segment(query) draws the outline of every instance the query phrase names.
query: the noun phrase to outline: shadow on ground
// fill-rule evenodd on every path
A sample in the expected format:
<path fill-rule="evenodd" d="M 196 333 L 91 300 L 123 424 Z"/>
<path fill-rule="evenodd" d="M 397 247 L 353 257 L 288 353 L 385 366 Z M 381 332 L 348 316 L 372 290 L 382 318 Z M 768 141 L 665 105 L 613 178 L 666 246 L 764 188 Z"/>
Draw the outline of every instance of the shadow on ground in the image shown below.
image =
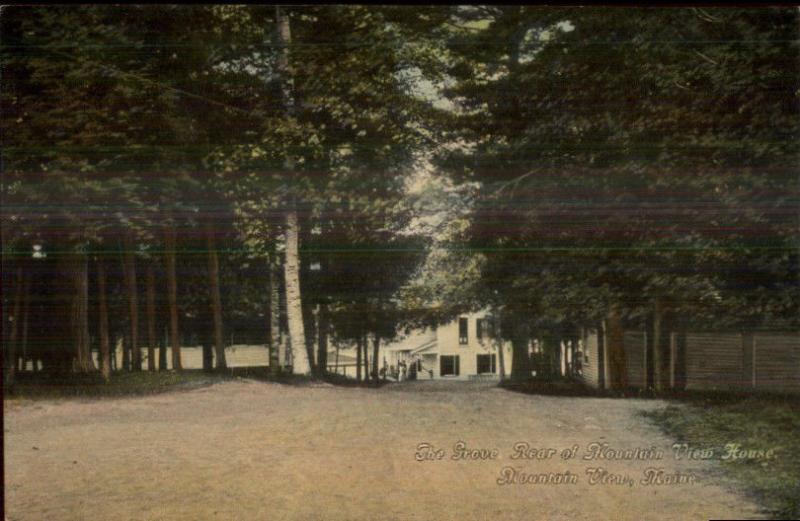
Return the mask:
<path fill-rule="evenodd" d="M 109 380 L 105 381 L 100 373 L 62 373 L 52 372 L 22 373 L 16 374 L 14 387 L 2 389 L 5 398 L 47 399 L 56 398 L 103 398 L 137 396 L 146 396 L 166 392 L 187 391 L 242 378 L 297 387 L 308 386 L 331 385 L 347 387 L 383 387 L 387 382 L 381 381 L 359 382 L 341 375 L 327 374 L 321 377 L 314 377 L 295 375 L 288 373 L 271 374 L 268 367 L 241 367 L 218 371 L 205 371 L 198 369 L 191 369 L 179 371 L 162 371 L 116 372 L 112 374 Z"/>
<path fill-rule="evenodd" d="M 769 402 L 789 402 L 800 403 L 800 395 L 793 393 L 765 392 L 761 391 L 757 393 L 742 391 L 718 390 L 670 390 L 656 391 L 652 389 L 629 388 L 622 390 L 609 390 L 597 389 L 587 386 L 580 381 L 567 379 L 549 380 L 542 380 L 532 379 L 527 381 L 519 382 L 506 381 L 497 385 L 510 391 L 528 394 L 555 396 L 586 397 L 627 398 L 654 399 L 697 404 L 721 404 L 741 401 L 757 396 L 759 400 Z"/>
<path fill-rule="evenodd" d="M 191 390 L 241 378 L 296 387 L 328 385 L 343 387 L 380 388 L 385 387 L 402 391 L 434 392 L 439 390 L 450 391 L 461 384 L 467 385 L 471 382 L 443 380 L 427 380 L 409 381 L 400 383 L 383 380 L 358 381 L 341 375 L 328 373 L 322 376 L 302 376 L 284 372 L 272 375 L 268 367 L 239 367 L 218 371 L 207 371 L 192 369 L 179 371 L 135 372 L 115 372 L 107 382 L 98 372 L 88 374 L 39 372 L 18 374 L 13 388 L 3 388 L 5 398 L 99 398 L 146 395 L 168 392 Z M 700 405 L 724 404 L 744 400 L 755 395 L 746 392 L 685 390 L 656 391 L 631 388 L 620 391 L 596 389 L 585 385 L 579 380 L 561 378 L 552 380 L 531 379 L 526 381 L 482 382 L 479 387 L 488 389 L 498 387 L 515 393 L 552 396 L 657 399 Z M 761 401 L 799 403 L 800 397 L 795 394 L 765 393 L 756 394 Z"/>

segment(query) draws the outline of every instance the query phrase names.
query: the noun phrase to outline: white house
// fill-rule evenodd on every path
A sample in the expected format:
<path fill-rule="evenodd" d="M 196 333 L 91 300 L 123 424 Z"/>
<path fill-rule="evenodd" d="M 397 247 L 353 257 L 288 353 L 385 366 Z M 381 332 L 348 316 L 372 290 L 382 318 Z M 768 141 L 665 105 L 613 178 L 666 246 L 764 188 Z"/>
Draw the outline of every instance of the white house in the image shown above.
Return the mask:
<path fill-rule="evenodd" d="M 488 311 L 462 315 L 453 321 L 430 330 L 421 331 L 414 333 L 402 341 L 388 345 L 385 350 L 387 363 L 396 368 L 404 361 L 409 373 L 416 373 L 418 379 L 450 379 L 499 378 L 502 362 L 506 376 L 510 374 L 512 361 L 511 344 L 507 341 L 503 343 L 503 352 L 501 358 L 494 332 L 494 321 Z"/>

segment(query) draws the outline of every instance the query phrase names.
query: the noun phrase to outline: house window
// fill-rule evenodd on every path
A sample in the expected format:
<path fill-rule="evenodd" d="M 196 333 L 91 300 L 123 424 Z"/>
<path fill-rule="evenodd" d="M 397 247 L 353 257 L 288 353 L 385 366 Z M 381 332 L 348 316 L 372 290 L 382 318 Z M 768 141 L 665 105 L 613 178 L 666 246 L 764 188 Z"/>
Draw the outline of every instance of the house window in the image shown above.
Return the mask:
<path fill-rule="evenodd" d="M 459 355 L 441 355 L 440 358 L 440 376 L 457 376 L 460 374 L 459 367 Z"/>
<path fill-rule="evenodd" d="M 496 354 L 477 354 L 477 374 L 494 374 L 496 371 Z"/>
<path fill-rule="evenodd" d="M 459 344 L 463 345 L 468 343 L 468 319 L 465 317 L 461 317 L 459 320 Z"/>
<path fill-rule="evenodd" d="M 479 318 L 477 319 L 476 320 L 476 337 L 479 341 L 483 340 L 484 333 L 485 327 L 485 319 L 483 318 Z"/>

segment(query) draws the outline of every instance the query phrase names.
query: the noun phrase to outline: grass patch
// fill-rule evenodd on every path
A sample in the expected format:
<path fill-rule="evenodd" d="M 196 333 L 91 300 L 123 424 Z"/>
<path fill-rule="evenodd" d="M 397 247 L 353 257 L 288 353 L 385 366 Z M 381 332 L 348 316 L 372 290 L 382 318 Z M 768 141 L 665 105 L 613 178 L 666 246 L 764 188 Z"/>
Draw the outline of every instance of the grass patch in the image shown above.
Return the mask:
<path fill-rule="evenodd" d="M 76 397 L 77 398 L 101 398 L 151 395 L 169 391 L 194 389 L 213 384 L 231 377 L 226 374 L 212 374 L 197 370 L 186 370 L 178 372 L 171 371 L 157 372 L 119 372 L 113 374 L 107 383 L 99 373 L 81 374 L 19 374 L 12 391 L 6 390 L 4 399 L 47 399 Z"/>
<path fill-rule="evenodd" d="M 372 379 L 359 381 L 354 378 L 334 373 L 327 372 L 322 375 L 316 376 L 309 376 L 295 375 L 288 373 L 280 373 L 274 376 L 267 367 L 251 367 L 247 368 L 238 368 L 229 370 L 233 375 L 257 380 L 296 386 L 315 386 L 324 383 L 344 387 L 379 387 L 391 383 L 381 379 L 376 383 Z"/>
<path fill-rule="evenodd" d="M 508 379 L 498 383 L 499 387 L 515 392 L 538 395 L 574 397 L 630 398 L 655 398 L 652 393 L 633 388 L 618 390 L 601 389 L 589 386 L 579 379 L 571 377 L 554 376 L 550 378 L 532 378 L 521 381 L 515 381 Z"/>
<path fill-rule="evenodd" d="M 557 396 L 582 396 L 586 397 L 603 395 L 603 392 L 589 387 L 577 380 L 557 379 L 547 380 L 533 379 L 529 379 L 524 381 L 519 381 L 505 380 L 498 383 L 498 386 L 508 390 L 525 394 L 531 394 Z"/>
<path fill-rule="evenodd" d="M 147 371 L 133 372 L 114 372 L 107 383 L 98 372 L 84 374 L 70 373 L 66 374 L 46 373 L 18 373 L 13 390 L 5 389 L 4 396 L 5 400 L 78 398 L 99 398 L 144 396 L 167 392 L 196 389 L 224 381 L 243 378 L 294 386 L 314 386 L 324 383 L 339 386 L 351 386 L 376 387 L 374 382 L 359 382 L 341 375 L 327 374 L 319 378 L 282 373 L 275 375 L 271 374 L 268 367 L 231 368 L 222 372 L 205 372 L 199 369 L 176 371 L 151 372 Z M 377 386 L 382 386 L 385 382 L 379 382 Z"/>
<path fill-rule="evenodd" d="M 680 405 L 670 405 L 661 410 L 643 413 L 667 433 L 681 442 L 697 448 L 709 448 L 714 450 L 714 459 L 719 461 L 724 474 L 736 481 L 747 491 L 776 519 L 800 519 L 800 402 L 797 398 L 752 396 L 746 397 L 711 398 L 704 400 L 696 400 Z M 739 444 L 742 449 L 773 450 L 775 455 L 773 459 L 755 458 L 745 458 L 733 460 L 721 460 L 722 456 L 728 452 L 725 446 L 731 443 Z"/>

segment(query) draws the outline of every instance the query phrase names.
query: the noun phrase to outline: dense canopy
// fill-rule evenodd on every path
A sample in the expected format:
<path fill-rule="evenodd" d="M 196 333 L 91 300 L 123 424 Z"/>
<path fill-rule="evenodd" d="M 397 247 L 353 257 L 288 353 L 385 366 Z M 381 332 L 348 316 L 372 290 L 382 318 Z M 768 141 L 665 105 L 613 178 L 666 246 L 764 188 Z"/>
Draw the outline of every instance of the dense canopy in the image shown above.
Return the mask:
<path fill-rule="evenodd" d="M 800 139 L 800 15 L 795 8 L 729 9 L 629 9 L 475 6 L 434 7 L 300 6 L 92 6 L 7 7 L 2 18 L 2 198 L 4 313 L 6 357 L 20 357 L 22 314 L 45 324 L 52 315 L 53 330 L 31 337 L 30 350 L 49 368 L 94 371 L 91 351 L 98 351 L 103 375 L 110 374 L 109 344 L 124 340 L 124 368 L 166 367 L 166 344 L 172 345 L 172 369 L 180 368 L 180 345 L 199 337 L 218 368 L 224 369 L 226 336 L 233 331 L 270 346 L 271 360 L 298 373 L 325 373 L 328 341 L 366 346 L 366 335 L 374 337 L 373 374 L 377 374 L 377 345 L 408 327 L 444 322 L 463 310 L 491 307 L 504 319 L 499 331 L 523 351 L 533 335 L 573 335 L 604 320 L 643 323 L 664 317 L 678 327 L 797 329 L 800 310 L 798 239 L 798 166 Z"/>

